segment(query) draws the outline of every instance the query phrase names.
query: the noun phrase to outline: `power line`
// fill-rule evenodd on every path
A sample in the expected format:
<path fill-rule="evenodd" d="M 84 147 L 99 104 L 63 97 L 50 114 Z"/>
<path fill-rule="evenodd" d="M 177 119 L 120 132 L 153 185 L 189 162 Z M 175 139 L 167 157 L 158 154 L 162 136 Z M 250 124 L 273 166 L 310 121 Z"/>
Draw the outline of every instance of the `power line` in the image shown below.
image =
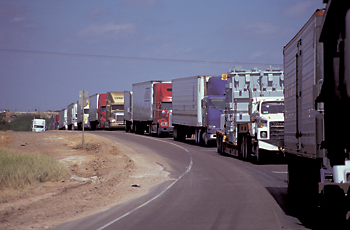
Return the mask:
<path fill-rule="evenodd" d="M 111 59 L 115 59 L 138 60 L 155 61 L 174 62 L 181 62 L 192 63 L 215 64 L 219 64 L 242 65 L 247 65 L 264 66 L 269 65 L 280 66 L 283 64 L 269 63 L 252 63 L 244 62 L 222 61 L 214 61 L 198 60 L 174 59 L 160 58 L 138 57 L 119 56 L 111 55 L 103 55 L 89 54 L 67 53 L 60 52 L 40 51 L 28 50 L 8 49 L 4 49 L 0 48 L 0 52 L 24 53 L 34 54 L 45 55 L 64 56 L 77 57 L 103 58 Z"/>

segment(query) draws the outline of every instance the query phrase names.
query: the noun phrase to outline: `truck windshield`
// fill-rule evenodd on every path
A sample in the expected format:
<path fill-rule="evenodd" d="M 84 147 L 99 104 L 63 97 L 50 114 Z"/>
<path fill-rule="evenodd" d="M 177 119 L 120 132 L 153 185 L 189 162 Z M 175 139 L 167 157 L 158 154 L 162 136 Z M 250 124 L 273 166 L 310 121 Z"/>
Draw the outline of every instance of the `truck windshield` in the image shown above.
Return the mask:
<path fill-rule="evenodd" d="M 102 106 L 101 109 L 102 112 L 106 112 L 106 106 Z"/>
<path fill-rule="evenodd" d="M 162 109 L 169 110 L 173 109 L 172 108 L 172 103 L 170 102 L 162 102 Z"/>
<path fill-rule="evenodd" d="M 220 98 L 216 99 L 212 98 L 213 99 L 209 99 L 208 102 L 208 107 L 211 108 L 224 109 L 225 107 L 225 100 L 224 98 Z"/>
<path fill-rule="evenodd" d="M 124 105 L 112 105 L 112 109 L 113 111 L 116 110 L 124 110 Z"/>
<path fill-rule="evenodd" d="M 263 102 L 261 106 L 261 113 L 264 114 L 272 114 L 283 113 L 284 111 L 284 102 Z"/>
<path fill-rule="evenodd" d="M 84 114 L 89 114 L 89 109 L 84 109 Z"/>

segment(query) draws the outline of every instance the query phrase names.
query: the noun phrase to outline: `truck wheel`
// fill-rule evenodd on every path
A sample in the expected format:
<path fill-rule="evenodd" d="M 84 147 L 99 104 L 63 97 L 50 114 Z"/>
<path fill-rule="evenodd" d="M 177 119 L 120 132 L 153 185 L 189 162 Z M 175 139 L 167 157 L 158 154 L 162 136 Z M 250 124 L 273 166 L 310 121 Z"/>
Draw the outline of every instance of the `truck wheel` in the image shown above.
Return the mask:
<path fill-rule="evenodd" d="M 195 128 L 195 144 L 198 145 L 199 145 L 200 141 L 198 140 L 200 140 L 199 129 L 197 128 Z"/>
<path fill-rule="evenodd" d="M 221 140 L 221 136 L 217 136 L 216 140 L 217 148 L 217 152 L 220 154 L 222 154 Z"/>
<path fill-rule="evenodd" d="M 247 147 L 248 147 L 247 144 L 247 137 L 245 136 L 242 137 L 241 148 L 242 156 L 243 160 L 247 160 L 248 157 L 247 150 L 248 152 Z"/>
<path fill-rule="evenodd" d="M 175 141 L 178 141 L 178 128 L 179 127 L 175 126 L 173 128 L 173 137 Z"/>
<path fill-rule="evenodd" d="M 158 126 L 157 129 L 157 133 L 158 137 L 162 137 L 162 133 L 160 128 Z"/>
<path fill-rule="evenodd" d="M 208 147 L 209 142 L 208 139 L 207 133 L 203 131 L 203 136 L 204 146 L 207 147 Z"/>

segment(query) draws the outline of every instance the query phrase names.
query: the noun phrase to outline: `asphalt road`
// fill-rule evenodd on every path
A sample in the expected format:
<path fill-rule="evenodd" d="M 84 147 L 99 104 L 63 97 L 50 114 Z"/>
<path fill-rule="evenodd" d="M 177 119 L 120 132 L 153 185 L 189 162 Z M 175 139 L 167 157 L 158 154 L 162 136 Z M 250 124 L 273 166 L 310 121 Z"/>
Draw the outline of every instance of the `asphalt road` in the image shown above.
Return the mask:
<path fill-rule="evenodd" d="M 94 132 L 99 135 L 120 140 L 131 148 L 148 148 L 163 158 L 170 166 L 171 175 L 175 180 L 165 182 L 153 188 L 149 194 L 117 206 L 108 210 L 80 220 L 62 224 L 54 229 L 78 229 L 105 230 L 120 229 L 124 230 L 147 229 L 165 229 L 170 230 L 189 229 L 194 230 L 213 229 L 242 229 L 246 230 L 261 229 L 265 230 L 298 229 L 308 229 L 299 220 L 288 212 L 287 203 L 287 165 L 280 163 L 257 165 L 231 157 L 219 155 L 215 147 L 205 148 L 194 145 L 194 141 L 176 142 L 171 138 L 159 138 L 126 133 L 122 131 L 104 132 Z"/>

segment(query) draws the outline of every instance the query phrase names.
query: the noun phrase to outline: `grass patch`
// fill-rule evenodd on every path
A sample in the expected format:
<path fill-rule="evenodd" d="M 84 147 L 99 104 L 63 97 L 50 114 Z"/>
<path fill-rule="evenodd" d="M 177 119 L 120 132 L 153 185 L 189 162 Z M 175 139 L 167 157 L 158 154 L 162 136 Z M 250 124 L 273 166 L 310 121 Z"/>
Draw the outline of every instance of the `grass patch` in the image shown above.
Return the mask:
<path fill-rule="evenodd" d="M 18 131 L 29 131 L 31 130 L 32 120 L 35 118 L 40 118 L 40 115 L 36 114 L 23 114 L 21 115 L 20 115 L 12 121 L 10 122 L 1 117 L 0 118 L 0 131 L 5 131 L 9 130 Z M 50 123 L 50 119 L 48 118 L 43 118 L 47 121 L 46 122 L 47 127 Z"/>
<path fill-rule="evenodd" d="M 14 190 L 24 189 L 39 183 L 50 181 L 55 182 L 65 180 L 70 178 L 70 175 L 67 169 L 51 157 L 32 154 L 22 154 L 4 147 L 0 147 L 0 192 L 7 189 Z"/>

